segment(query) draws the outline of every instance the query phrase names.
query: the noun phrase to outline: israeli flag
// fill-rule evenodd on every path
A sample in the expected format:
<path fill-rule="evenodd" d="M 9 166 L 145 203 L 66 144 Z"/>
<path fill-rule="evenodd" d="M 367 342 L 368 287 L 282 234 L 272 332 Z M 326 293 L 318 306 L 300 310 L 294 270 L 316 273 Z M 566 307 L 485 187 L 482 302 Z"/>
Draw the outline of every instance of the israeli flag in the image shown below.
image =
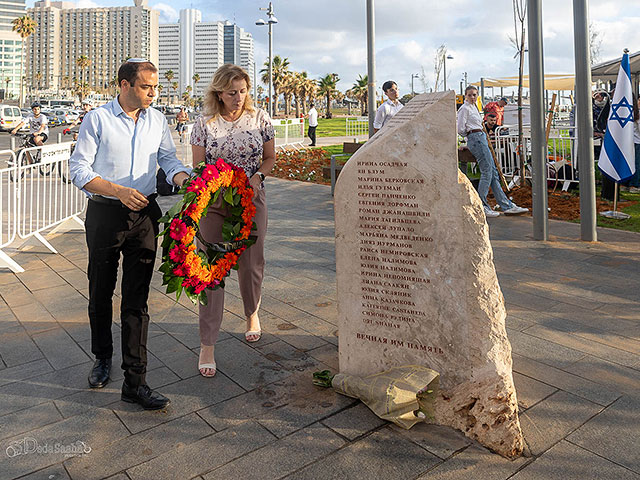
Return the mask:
<path fill-rule="evenodd" d="M 633 132 L 633 101 L 629 59 L 628 53 L 624 53 L 622 59 L 612 103 L 602 148 L 598 162 L 598 166 L 602 172 L 616 182 L 624 181 L 634 175 L 635 171 Z"/>

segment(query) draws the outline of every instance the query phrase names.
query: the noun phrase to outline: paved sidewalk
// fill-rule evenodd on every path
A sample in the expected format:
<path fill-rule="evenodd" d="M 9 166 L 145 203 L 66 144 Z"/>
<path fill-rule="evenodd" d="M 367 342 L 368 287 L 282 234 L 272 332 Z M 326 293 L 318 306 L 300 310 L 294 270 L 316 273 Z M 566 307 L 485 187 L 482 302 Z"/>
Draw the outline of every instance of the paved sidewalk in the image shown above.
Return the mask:
<path fill-rule="evenodd" d="M 87 315 L 86 249 L 82 232 L 63 233 L 50 239 L 61 254 L 51 255 L 38 248 L 16 254 L 25 274 L 0 273 L 0 478 L 59 479 L 299 479 L 562 479 L 640 479 L 640 300 L 640 235 L 620 231 L 600 230 L 601 244 L 578 243 L 579 225 L 550 221 L 553 243 L 531 241 L 531 218 L 490 218 L 490 230 L 498 272 L 508 309 L 507 328 L 514 352 L 515 379 L 526 441 L 532 456 L 509 461 L 491 453 L 452 429 L 422 424 L 404 432 L 378 419 L 361 403 L 311 385 L 311 372 L 326 368 L 337 370 L 337 343 L 333 206 L 329 187 L 269 178 L 267 182 L 270 220 L 266 250 L 268 263 L 261 314 L 264 333 L 261 341 L 250 345 L 243 340 L 244 322 L 235 274 L 228 283 L 223 330 L 215 352 L 219 371 L 213 380 L 199 376 L 196 365 L 199 342 L 196 310 L 185 297 L 178 303 L 162 292 L 160 273 L 155 274 L 150 300 L 149 383 L 174 401 L 167 412 L 145 412 L 118 399 L 122 380 L 118 347 L 112 382 L 105 389 L 89 391 L 86 378 L 91 364 Z M 115 345 L 119 345 L 120 329 L 116 318 L 113 330 Z M 173 203 L 175 197 L 161 199 L 164 208 Z"/>

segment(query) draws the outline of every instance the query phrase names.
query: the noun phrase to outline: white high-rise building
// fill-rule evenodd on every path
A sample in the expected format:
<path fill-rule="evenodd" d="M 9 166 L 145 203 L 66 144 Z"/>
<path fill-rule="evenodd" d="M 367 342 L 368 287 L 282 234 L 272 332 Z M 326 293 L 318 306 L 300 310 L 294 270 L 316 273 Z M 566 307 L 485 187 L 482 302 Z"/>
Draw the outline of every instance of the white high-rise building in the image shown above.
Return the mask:
<path fill-rule="evenodd" d="M 246 69 L 253 81 L 253 40 L 251 34 L 234 24 L 227 22 L 201 22 L 201 11 L 194 9 L 182 9 L 178 23 L 160 25 L 159 33 L 160 81 L 163 86 L 163 97 L 170 85 L 164 74 L 170 69 L 174 75 L 172 82 L 178 82 L 178 92 L 170 91 L 173 99 L 185 92 L 187 85 L 192 87 L 192 96 L 198 97 L 203 95 L 215 71 L 225 63 L 234 63 Z M 194 74 L 199 74 L 199 82 L 193 80 Z"/>
<path fill-rule="evenodd" d="M 19 94 L 22 62 L 22 41 L 20 36 L 13 31 L 12 19 L 26 15 L 25 0 L 2 0 L 0 3 L 0 54 L 3 58 L 0 62 L 0 86 L 2 101 L 5 98 L 18 98 Z"/>
<path fill-rule="evenodd" d="M 149 8 L 146 0 L 134 0 L 134 6 L 123 7 L 76 8 L 74 3 L 44 0 L 35 2 L 34 8 L 28 9 L 28 15 L 37 22 L 36 32 L 28 39 L 26 79 L 31 88 L 51 93 L 72 87 L 74 81 L 87 84 L 90 90 L 108 90 L 110 82 L 116 77 L 119 66 L 128 58 L 146 58 L 158 65 L 158 36 L 159 12 Z M 78 60 L 82 55 L 87 57 L 89 66 L 78 66 Z"/>

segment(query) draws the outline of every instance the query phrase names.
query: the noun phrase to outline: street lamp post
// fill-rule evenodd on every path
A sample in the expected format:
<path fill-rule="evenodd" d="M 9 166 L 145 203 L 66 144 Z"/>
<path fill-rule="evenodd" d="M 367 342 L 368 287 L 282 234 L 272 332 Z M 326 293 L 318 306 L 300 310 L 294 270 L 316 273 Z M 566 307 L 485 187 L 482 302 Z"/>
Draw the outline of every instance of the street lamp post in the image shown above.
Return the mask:
<path fill-rule="evenodd" d="M 446 54 L 447 53 L 443 54 L 443 60 L 444 80 L 444 91 L 448 90 L 447 89 L 447 84 L 446 65 L 446 60 L 449 59 L 453 59 L 454 57 L 450 55 L 446 55 Z"/>
<path fill-rule="evenodd" d="M 273 48 L 272 25 L 278 23 L 278 21 L 274 14 L 272 2 L 269 2 L 268 8 L 260 8 L 261 11 L 266 11 L 266 13 L 268 20 L 259 19 L 255 24 L 261 26 L 268 25 L 269 53 L 269 61 L 268 74 L 269 78 L 268 93 L 268 112 L 270 116 L 273 116 L 273 100 L 272 96 L 273 88 L 272 63 Z"/>
<path fill-rule="evenodd" d="M 412 74 L 411 77 L 411 92 L 412 96 L 415 94 L 414 89 L 414 78 L 419 78 L 419 74 Z"/>

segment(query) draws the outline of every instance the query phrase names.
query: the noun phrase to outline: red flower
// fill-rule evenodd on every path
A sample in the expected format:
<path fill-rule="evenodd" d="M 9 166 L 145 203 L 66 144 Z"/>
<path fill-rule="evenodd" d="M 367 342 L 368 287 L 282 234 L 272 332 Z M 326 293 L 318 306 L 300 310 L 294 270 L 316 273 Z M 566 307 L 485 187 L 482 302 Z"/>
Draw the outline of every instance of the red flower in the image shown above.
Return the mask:
<path fill-rule="evenodd" d="M 212 165 L 207 165 L 204 169 L 201 175 L 202 179 L 207 182 L 211 180 L 216 179 L 219 177 L 219 173 L 217 169 Z"/>
<path fill-rule="evenodd" d="M 199 177 L 193 180 L 192 180 L 190 184 L 187 188 L 188 193 L 189 192 L 194 192 L 198 195 L 200 195 L 206 188 L 206 184 L 203 178 Z"/>
<path fill-rule="evenodd" d="M 180 240 L 187 232 L 187 227 L 182 220 L 176 218 L 172 222 L 170 226 L 170 235 L 172 239 L 176 240 Z"/>
<path fill-rule="evenodd" d="M 185 249 L 179 245 L 175 245 L 169 252 L 169 257 L 172 261 L 176 263 L 180 263 L 184 262 L 187 253 Z"/>

